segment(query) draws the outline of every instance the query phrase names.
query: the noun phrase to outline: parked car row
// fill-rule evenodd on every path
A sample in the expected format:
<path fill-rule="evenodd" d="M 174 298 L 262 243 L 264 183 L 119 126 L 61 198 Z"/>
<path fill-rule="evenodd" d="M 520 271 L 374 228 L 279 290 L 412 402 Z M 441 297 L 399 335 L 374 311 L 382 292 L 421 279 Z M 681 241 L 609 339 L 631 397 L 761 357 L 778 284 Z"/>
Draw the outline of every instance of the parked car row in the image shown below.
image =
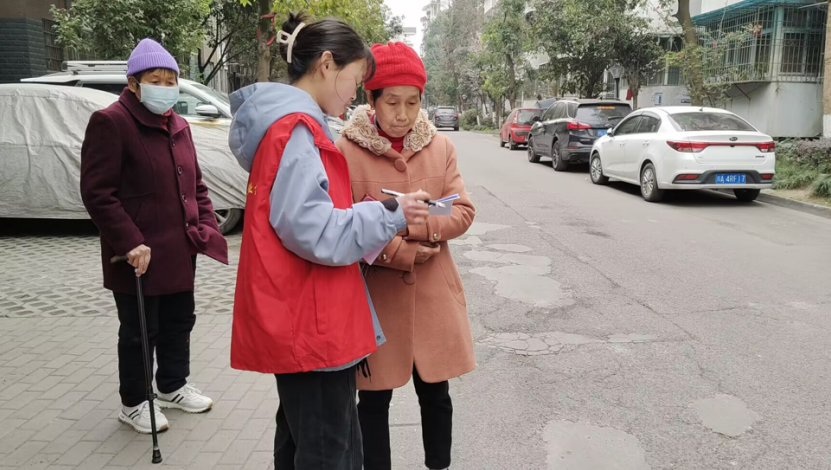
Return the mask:
<path fill-rule="evenodd" d="M 118 99 L 118 95 L 87 87 L 51 85 L 27 83 L 0 85 L 0 109 L 13 109 L 15 113 L 0 113 L 0 183 L 4 196 L 0 201 L 0 218 L 81 219 L 89 218 L 82 202 L 79 189 L 81 148 L 87 125 L 92 114 L 112 104 Z M 228 148 L 228 127 L 193 125 L 191 130 L 204 181 L 208 187 L 220 230 L 226 234 L 241 220 L 246 198 L 247 174 L 238 164 Z"/>
<path fill-rule="evenodd" d="M 658 107 L 641 109 L 633 112 L 629 104 L 616 100 L 562 99 L 554 103 L 540 115 L 533 115 L 534 109 L 518 109 L 513 111 L 503 125 L 500 134 L 500 146 L 509 145 L 512 150 L 526 143 L 529 162 L 537 163 L 544 157 L 551 158 L 555 171 L 563 171 L 574 163 L 589 163 L 591 181 L 596 184 L 606 184 L 610 178 L 639 186 L 644 200 L 651 202 L 659 202 L 668 190 L 712 189 L 731 190 L 740 201 L 754 201 L 763 189 L 771 188 L 775 171 L 775 143 L 771 137 L 759 131 L 742 118 L 726 110 L 702 107 Z M 526 124 L 529 116 L 533 124 Z"/>

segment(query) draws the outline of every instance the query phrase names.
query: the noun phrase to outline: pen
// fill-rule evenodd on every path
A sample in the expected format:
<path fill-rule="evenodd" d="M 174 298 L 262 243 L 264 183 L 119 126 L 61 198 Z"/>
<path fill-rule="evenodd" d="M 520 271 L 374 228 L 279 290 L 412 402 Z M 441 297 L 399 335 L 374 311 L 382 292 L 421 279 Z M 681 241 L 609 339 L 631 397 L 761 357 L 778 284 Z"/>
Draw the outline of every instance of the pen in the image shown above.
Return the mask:
<path fill-rule="evenodd" d="M 418 201 L 418 202 L 427 204 L 431 206 L 437 206 L 443 208 L 446 206 L 441 202 L 430 200 L 426 201 Z M 384 194 L 396 197 L 404 196 L 405 194 L 385 189 L 380 190 Z"/>

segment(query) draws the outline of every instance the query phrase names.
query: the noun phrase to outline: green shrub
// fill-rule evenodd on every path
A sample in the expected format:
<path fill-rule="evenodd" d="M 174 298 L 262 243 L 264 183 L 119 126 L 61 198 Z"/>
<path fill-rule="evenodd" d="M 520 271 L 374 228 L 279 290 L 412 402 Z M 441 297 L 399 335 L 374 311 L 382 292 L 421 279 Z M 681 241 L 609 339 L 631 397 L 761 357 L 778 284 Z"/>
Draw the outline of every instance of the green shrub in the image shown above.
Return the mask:
<path fill-rule="evenodd" d="M 474 109 L 470 109 L 461 114 L 460 120 L 460 124 L 462 128 L 466 129 L 471 129 L 477 125 L 478 110 Z"/>
<path fill-rule="evenodd" d="M 777 153 L 777 158 L 776 171 L 773 183 L 773 189 L 799 189 L 804 188 L 812 184 L 819 176 L 819 172 L 815 169 L 807 168 L 795 163 L 787 157 L 781 159 Z"/>
<path fill-rule="evenodd" d="M 823 139 L 814 140 L 801 140 L 793 142 L 792 147 L 786 153 L 785 157 L 800 166 L 811 169 L 815 169 L 821 173 L 831 173 L 831 139 Z"/>
<path fill-rule="evenodd" d="M 831 175 L 826 174 L 816 179 L 811 187 L 811 194 L 817 197 L 831 198 Z"/>

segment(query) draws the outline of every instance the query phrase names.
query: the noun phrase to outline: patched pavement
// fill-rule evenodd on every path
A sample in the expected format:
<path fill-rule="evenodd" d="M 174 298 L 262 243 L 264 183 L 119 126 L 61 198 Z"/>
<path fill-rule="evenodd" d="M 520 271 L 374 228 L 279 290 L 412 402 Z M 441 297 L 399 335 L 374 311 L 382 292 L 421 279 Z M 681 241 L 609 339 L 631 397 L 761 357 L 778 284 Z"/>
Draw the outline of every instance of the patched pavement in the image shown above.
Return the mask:
<path fill-rule="evenodd" d="M 550 469 L 607 470 L 613 462 L 619 469 L 827 469 L 831 438 L 831 406 L 826 398 L 831 385 L 827 339 L 831 334 L 831 293 L 827 279 L 831 258 L 831 221 L 763 204 L 737 204 L 734 199 L 708 193 L 677 194 L 663 204 L 646 204 L 629 185 L 592 186 L 583 168 L 557 174 L 547 165 L 531 165 L 522 153 L 499 148 L 495 138 L 465 133 L 448 133 L 458 147 L 462 172 L 477 209 L 476 225 L 451 246 L 464 281 L 479 369 L 451 383 L 454 406 L 454 470 Z M 229 236 L 233 263 L 227 267 L 200 257 L 196 293 L 198 318 L 192 339 L 192 381 L 217 402 L 213 411 L 197 416 L 166 410 L 172 429 L 160 436 L 164 465 L 150 466 L 150 437 L 138 435 L 118 423 L 116 336 L 118 326 L 111 295 L 101 287 L 99 251 L 94 228 L 85 223 L 39 223 L 0 231 L 0 469 L 137 468 L 268 469 L 270 464 L 277 396 L 272 376 L 236 371 L 229 367 L 230 324 L 240 234 Z M 396 391 L 391 412 L 393 469 L 423 469 L 418 403 L 411 385 Z"/>

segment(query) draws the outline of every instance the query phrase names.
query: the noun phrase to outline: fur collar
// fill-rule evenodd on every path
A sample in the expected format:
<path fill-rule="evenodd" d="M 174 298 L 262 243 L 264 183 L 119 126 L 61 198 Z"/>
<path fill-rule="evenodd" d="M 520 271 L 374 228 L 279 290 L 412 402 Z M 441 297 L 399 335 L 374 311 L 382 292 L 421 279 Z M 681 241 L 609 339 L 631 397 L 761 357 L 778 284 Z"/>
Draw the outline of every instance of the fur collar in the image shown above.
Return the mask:
<path fill-rule="evenodd" d="M 377 155 L 385 155 L 392 148 L 389 140 L 379 135 L 377 127 L 371 122 L 371 117 L 374 113 L 368 105 L 363 105 L 356 108 L 351 119 L 344 127 L 341 133 L 346 138 L 360 146 L 367 149 Z M 421 109 L 411 131 L 404 139 L 404 149 L 415 153 L 421 150 L 429 144 L 438 131 L 429 120 L 426 110 Z"/>

